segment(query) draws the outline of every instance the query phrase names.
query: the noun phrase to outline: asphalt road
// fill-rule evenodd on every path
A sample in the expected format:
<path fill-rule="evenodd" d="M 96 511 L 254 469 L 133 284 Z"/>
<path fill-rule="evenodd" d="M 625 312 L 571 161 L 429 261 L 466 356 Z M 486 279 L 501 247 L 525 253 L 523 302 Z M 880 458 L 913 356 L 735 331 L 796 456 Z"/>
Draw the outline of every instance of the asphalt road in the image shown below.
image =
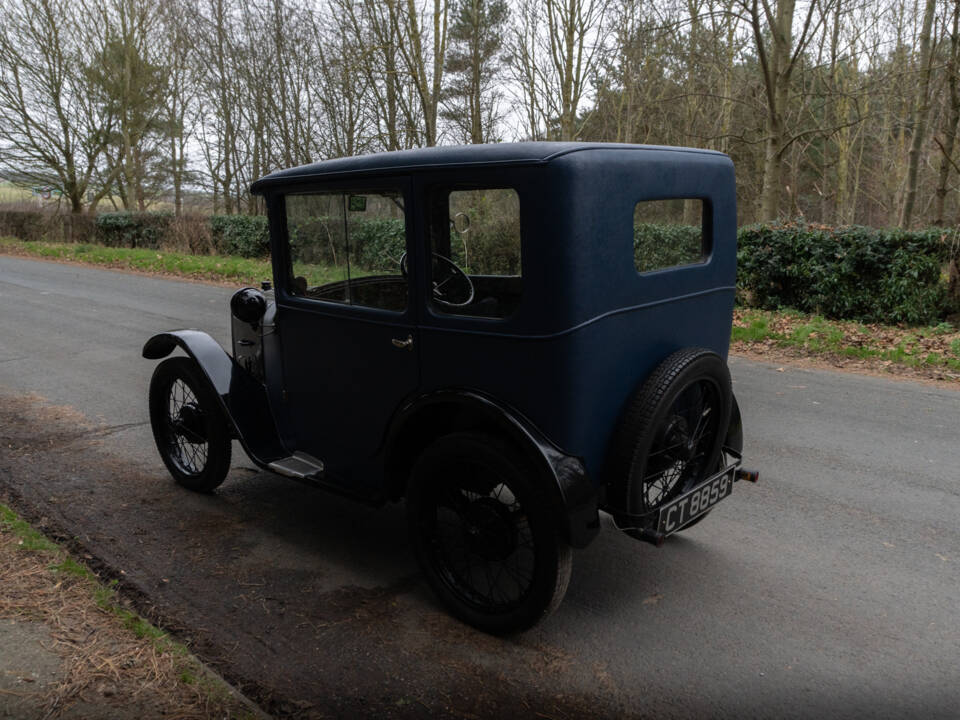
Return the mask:
<path fill-rule="evenodd" d="M 402 505 L 370 510 L 259 471 L 237 450 L 231 475 L 216 496 L 200 498 L 171 483 L 154 450 L 147 421 L 146 390 L 153 364 L 140 358 L 141 343 L 155 330 L 196 326 L 227 342 L 229 289 L 0 256 L 0 392 L 6 393 L 8 434 L 52 432 L 30 415 L 31 393 L 78 411 L 101 429 L 51 437 L 26 451 L 0 450 L 0 486 L 124 579 L 124 587 L 273 712 L 297 715 L 469 716 L 622 717 L 960 717 L 960 393 L 917 383 L 769 365 L 732 358 L 730 364 L 745 423 L 747 464 L 762 471 L 759 486 L 742 484 L 707 520 L 659 550 L 619 534 L 608 522 L 595 544 L 575 554 L 572 582 L 562 608 L 538 628 L 518 638 L 494 640 L 447 619 L 419 579 L 404 533 Z"/>

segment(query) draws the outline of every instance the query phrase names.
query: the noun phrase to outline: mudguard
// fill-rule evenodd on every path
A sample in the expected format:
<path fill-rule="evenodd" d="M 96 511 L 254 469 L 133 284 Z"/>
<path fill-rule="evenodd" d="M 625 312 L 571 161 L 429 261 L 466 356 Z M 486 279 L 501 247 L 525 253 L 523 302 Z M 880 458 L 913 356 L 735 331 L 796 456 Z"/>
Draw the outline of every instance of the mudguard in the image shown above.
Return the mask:
<path fill-rule="evenodd" d="M 271 462 L 290 455 L 280 439 L 269 403 L 265 386 L 235 362 L 231 356 L 208 334 L 199 330 L 186 329 L 156 334 L 145 343 L 142 352 L 144 358 L 157 360 L 166 357 L 178 346 L 195 360 L 218 397 L 228 423 L 250 458 L 258 465 L 265 468 Z"/>
<path fill-rule="evenodd" d="M 419 434 L 414 427 L 421 426 L 426 416 L 443 417 L 438 430 L 448 432 L 453 429 L 449 423 L 451 416 L 466 414 L 475 419 L 482 419 L 482 426 L 493 426 L 502 432 L 527 454 L 543 471 L 553 489 L 554 501 L 561 516 L 564 534 L 571 547 L 582 548 L 590 544 L 600 530 L 598 491 L 591 481 L 580 458 L 566 454 L 555 446 L 527 419 L 478 392 L 457 389 L 430 392 L 405 405 L 396 416 L 387 435 L 386 444 L 387 467 L 390 468 L 398 453 L 407 447 L 411 434 Z M 430 411 L 439 408 L 448 408 L 439 411 L 439 415 Z"/>

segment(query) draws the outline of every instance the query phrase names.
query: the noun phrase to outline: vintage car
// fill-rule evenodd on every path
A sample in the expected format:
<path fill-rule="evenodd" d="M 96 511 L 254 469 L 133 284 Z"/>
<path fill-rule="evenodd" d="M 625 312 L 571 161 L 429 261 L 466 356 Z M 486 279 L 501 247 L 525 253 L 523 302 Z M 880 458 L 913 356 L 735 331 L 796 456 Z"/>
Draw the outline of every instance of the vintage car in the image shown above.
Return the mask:
<path fill-rule="evenodd" d="M 179 347 L 185 354 L 162 361 L 154 372 L 149 391 L 150 416 L 159 454 L 176 481 L 194 491 L 212 491 L 226 478 L 234 438 L 259 467 L 374 504 L 405 499 L 412 547 L 428 583 L 451 613 L 488 633 L 514 632 L 531 627 L 560 603 L 570 578 L 572 548 L 585 548 L 600 531 L 600 510 L 633 537 L 660 545 L 667 536 L 697 523 L 731 492 L 735 480 L 757 476 L 741 468 L 742 429 L 726 362 L 735 294 L 736 224 L 734 166 L 722 153 L 694 149 L 587 143 L 523 143 L 410 150 L 331 160 L 269 174 L 250 188 L 264 197 L 269 219 L 273 282 L 238 291 L 232 298 L 232 355 L 198 329 L 158 333 L 143 346 L 143 357 L 160 360 Z"/>

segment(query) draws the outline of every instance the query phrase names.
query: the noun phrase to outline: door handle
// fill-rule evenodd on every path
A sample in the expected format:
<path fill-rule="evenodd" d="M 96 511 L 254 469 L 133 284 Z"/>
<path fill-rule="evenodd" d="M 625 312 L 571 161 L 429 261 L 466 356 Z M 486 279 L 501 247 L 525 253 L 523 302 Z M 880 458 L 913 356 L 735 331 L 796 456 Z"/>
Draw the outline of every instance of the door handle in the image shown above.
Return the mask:
<path fill-rule="evenodd" d="M 413 340 L 412 335 L 408 335 L 406 339 L 402 339 L 394 338 L 391 341 L 393 345 L 398 348 L 403 349 L 412 350 Z"/>

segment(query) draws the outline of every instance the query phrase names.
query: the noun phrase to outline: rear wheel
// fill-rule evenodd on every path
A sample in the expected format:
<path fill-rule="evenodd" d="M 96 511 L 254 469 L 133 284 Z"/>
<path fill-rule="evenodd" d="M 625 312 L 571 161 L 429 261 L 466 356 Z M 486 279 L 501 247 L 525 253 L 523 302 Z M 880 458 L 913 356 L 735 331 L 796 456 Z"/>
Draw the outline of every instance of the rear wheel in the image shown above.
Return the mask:
<path fill-rule="evenodd" d="M 741 457 L 743 446 L 743 436 L 742 421 L 736 397 L 731 392 L 732 411 L 730 420 L 723 444 L 723 449 L 716 465 L 715 472 L 719 472 L 723 468 L 728 466 Z M 713 511 L 707 511 L 678 530 L 680 532 L 696 525 L 708 516 Z"/>
<path fill-rule="evenodd" d="M 407 515 L 415 554 L 430 586 L 453 615 L 484 631 L 499 634 L 526 630 L 554 610 L 565 595 L 571 571 L 572 550 L 561 537 L 554 513 L 533 469 L 508 447 L 491 436 L 459 432 L 440 438 L 424 452 L 413 469 L 407 492 Z"/>
<path fill-rule="evenodd" d="M 719 461 L 722 443 L 730 420 L 732 400 L 729 371 L 720 356 L 707 350 L 691 348 L 679 351 L 669 357 L 655 370 L 630 401 L 618 431 L 616 460 L 612 476 L 617 479 L 614 493 L 619 505 L 635 516 L 650 513 L 696 486 L 714 471 Z M 700 518 L 696 518 L 685 527 L 693 526 Z"/>
<path fill-rule="evenodd" d="M 166 359 L 158 365 L 151 380 L 149 395 L 150 418 L 155 441 L 162 460 L 176 481 L 191 490 L 209 492 L 221 484 L 229 471 L 231 455 L 231 439 L 226 419 L 213 391 L 194 360 L 184 357 Z"/>

